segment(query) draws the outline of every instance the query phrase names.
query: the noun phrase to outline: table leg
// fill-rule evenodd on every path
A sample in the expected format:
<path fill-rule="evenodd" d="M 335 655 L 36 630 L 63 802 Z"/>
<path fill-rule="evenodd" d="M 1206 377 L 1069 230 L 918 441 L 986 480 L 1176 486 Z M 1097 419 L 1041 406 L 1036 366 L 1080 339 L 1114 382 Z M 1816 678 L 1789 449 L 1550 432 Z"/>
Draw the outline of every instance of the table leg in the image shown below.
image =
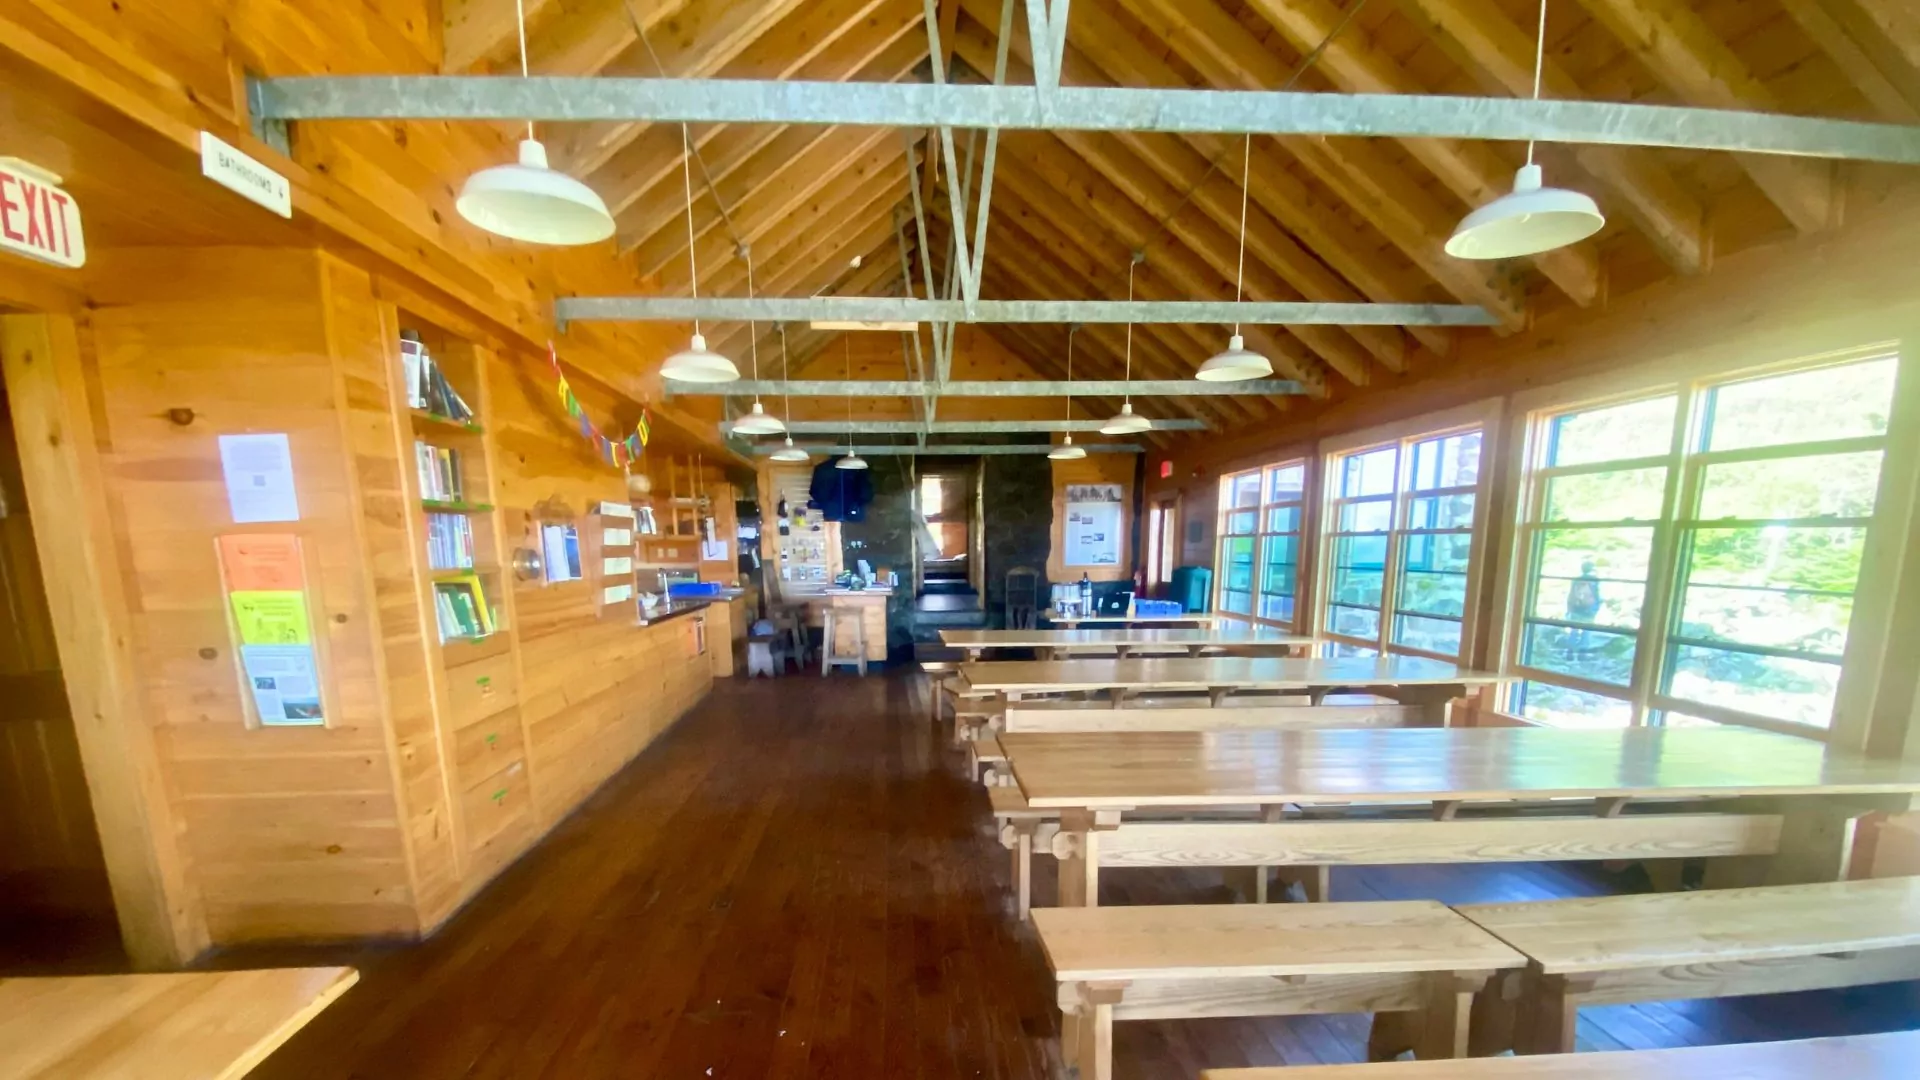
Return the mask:
<path fill-rule="evenodd" d="M 1767 871 L 1766 883 L 1772 885 L 1831 882 L 1848 878 L 1852 869 L 1852 860 L 1860 830 L 1876 811 L 1906 812 L 1920 800 L 1912 796 L 1834 798 L 1794 797 L 1778 799 L 1777 806 L 1783 818 L 1779 849 Z"/>
<path fill-rule="evenodd" d="M 1484 986 L 1489 972 L 1435 972 L 1427 976 L 1426 1005 L 1419 1024 L 1420 1030 L 1415 1052 L 1420 1060 L 1435 1060 L 1467 1057 L 1471 1008 L 1475 994 Z"/>

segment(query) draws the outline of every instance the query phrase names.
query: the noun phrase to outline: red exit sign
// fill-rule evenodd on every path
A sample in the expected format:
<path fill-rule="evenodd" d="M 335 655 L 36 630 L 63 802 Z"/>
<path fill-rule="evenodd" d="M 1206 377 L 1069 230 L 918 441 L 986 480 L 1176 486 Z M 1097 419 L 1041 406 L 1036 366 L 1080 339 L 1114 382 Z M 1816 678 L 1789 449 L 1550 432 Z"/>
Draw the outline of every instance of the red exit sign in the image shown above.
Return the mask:
<path fill-rule="evenodd" d="M 0 157 L 0 248 L 63 267 L 77 268 L 84 264 L 86 254 L 79 209 L 74 199 L 59 187 L 60 177 L 18 158 Z"/>
<path fill-rule="evenodd" d="M 1163 479 L 1171 478 L 1173 474 L 1173 463 L 1169 460 L 1162 460 L 1159 466 L 1159 477 Z"/>

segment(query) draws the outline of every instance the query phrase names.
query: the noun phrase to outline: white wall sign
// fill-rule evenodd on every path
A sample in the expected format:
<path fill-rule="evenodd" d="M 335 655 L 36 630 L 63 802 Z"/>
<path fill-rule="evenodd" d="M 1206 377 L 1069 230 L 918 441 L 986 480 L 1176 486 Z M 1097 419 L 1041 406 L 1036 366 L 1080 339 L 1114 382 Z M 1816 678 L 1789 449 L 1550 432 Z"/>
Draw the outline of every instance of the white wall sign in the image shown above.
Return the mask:
<path fill-rule="evenodd" d="M 76 269 L 85 264 L 86 252 L 78 201 L 59 187 L 60 176 L 20 159 L 0 156 L 0 248 L 34 259 Z"/>
<path fill-rule="evenodd" d="M 232 516 L 235 523 L 278 522 L 296 521 L 300 518 L 289 441 L 287 434 L 219 435 L 219 452 Z"/>
<path fill-rule="evenodd" d="M 284 218 L 291 218 L 292 210 L 290 186 L 286 178 L 210 133 L 201 131 L 200 139 L 203 175 Z"/>
<path fill-rule="evenodd" d="M 1066 487 L 1066 524 L 1063 532 L 1065 548 L 1062 563 L 1068 567 L 1110 567 L 1119 565 L 1124 487 L 1119 484 L 1074 484 Z"/>

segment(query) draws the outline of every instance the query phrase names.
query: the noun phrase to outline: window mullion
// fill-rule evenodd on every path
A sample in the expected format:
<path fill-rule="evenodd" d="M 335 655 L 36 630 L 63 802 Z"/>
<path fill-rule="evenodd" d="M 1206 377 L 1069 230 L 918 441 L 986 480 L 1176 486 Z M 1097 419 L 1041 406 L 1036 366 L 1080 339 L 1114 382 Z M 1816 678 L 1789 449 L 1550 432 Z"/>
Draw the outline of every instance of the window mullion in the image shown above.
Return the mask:
<path fill-rule="evenodd" d="M 1645 725 L 1664 668 L 1667 642 L 1676 613 L 1681 535 L 1675 521 L 1698 504 L 1700 468 L 1689 457 L 1690 442 L 1695 433 L 1695 392 L 1691 386 L 1682 386 L 1677 394 L 1674 431 L 1671 441 L 1659 522 L 1655 524 L 1648 566 L 1648 578 L 1630 681 L 1633 725 Z"/>

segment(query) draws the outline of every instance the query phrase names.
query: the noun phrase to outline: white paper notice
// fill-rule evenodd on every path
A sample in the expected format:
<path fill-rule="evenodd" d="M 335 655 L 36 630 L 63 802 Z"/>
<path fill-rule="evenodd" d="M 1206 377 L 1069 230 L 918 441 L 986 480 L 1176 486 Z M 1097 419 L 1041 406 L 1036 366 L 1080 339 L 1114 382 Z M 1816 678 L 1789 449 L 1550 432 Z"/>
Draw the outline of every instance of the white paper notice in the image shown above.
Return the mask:
<path fill-rule="evenodd" d="M 602 502 L 598 505 L 597 512 L 603 516 L 616 517 L 631 520 L 635 518 L 635 511 L 631 505 L 612 502 Z"/>
<path fill-rule="evenodd" d="M 624 584 L 606 587 L 603 591 L 603 606 L 628 601 L 633 596 L 633 589 L 631 585 Z"/>
<path fill-rule="evenodd" d="M 295 488 L 289 440 L 286 434 L 219 435 L 220 456 L 232 516 L 235 523 L 283 522 L 299 521 L 300 516 Z"/>
<path fill-rule="evenodd" d="M 608 557 L 603 559 L 603 573 L 610 576 L 625 575 L 632 572 L 632 559 L 628 557 Z"/>
<path fill-rule="evenodd" d="M 615 547 L 630 546 L 633 542 L 631 529 L 606 529 L 603 533 L 603 547 Z"/>
<path fill-rule="evenodd" d="M 706 561 L 723 561 L 728 558 L 727 545 L 725 541 L 712 540 L 702 540 L 701 547 L 701 560 Z"/>
<path fill-rule="evenodd" d="M 306 645 L 242 645 L 241 649 L 243 668 L 262 724 L 266 726 L 315 726 L 324 724 L 313 648 Z"/>

